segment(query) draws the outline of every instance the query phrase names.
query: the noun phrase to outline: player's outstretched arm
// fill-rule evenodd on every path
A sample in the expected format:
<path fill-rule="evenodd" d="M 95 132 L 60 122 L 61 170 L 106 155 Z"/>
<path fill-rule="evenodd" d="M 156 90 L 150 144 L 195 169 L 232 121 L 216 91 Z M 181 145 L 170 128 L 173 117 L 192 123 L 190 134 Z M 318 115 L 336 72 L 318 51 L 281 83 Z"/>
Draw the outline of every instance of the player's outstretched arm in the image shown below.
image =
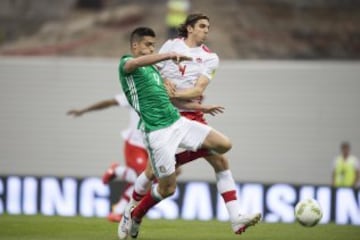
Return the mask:
<path fill-rule="evenodd" d="M 156 64 L 156 63 L 167 60 L 172 60 L 176 63 L 178 64 L 183 61 L 190 60 L 192 60 L 192 58 L 178 53 L 172 52 L 167 53 L 155 54 L 146 55 L 131 59 L 125 63 L 124 68 L 125 72 L 129 73 L 135 70 L 140 67 Z"/>
<path fill-rule="evenodd" d="M 173 105 L 177 107 L 182 109 L 189 110 L 201 111 L 205 113 L 209 114 L 213 116 L 223 113 L 225 109 L 223 106 L 217 105 L 209 105 L 201 104 L 197 102 L 190 101 L 186 101 L 174 99 L 172 99 L 172 101 Z"/>
<path fill-rule="evenodd" d="M 118 102 L 114 99 L 108 99 L 110 100 L 106 100 L 100 101 L 85 108 L 81 109 L 73 109 L 68 111 L 67 114 L 68 115 L 76 117 L 82 116 L 85 113 L 97 110 L 100 110 L 108 108 L 112 106 L 117 106 L 118 104 Z"/>
<path fill-rule="evenodd" d="M 174 98 L 183 99 L 183 100 L 188 99 L 192 99 L 197 98 L 202 96 L 209 83 L 209 79 L 206 76 L 202 75 L 201 75 L 196 82 L 195 86 L 192 88 L 187 89 L 178 91 L 174 94 Z"/>

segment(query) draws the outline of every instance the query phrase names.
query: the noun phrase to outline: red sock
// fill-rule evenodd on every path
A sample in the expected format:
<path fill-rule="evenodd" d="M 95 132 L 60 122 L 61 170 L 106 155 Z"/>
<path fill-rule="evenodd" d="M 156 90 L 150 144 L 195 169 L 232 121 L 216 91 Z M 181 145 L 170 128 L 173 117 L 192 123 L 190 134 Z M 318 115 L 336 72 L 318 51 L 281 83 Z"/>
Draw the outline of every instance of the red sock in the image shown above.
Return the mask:
<path fill-rule="evenodd" d="M 132 216 L 136 221 L 140 222 L 142 218 L 143 218 L 150 208 L 154 206 L 159 202 L 162 200 L 156 198 L 152 196 L 151 191 L 148 191 L 146 195 L 145 195 L 140 203 L 136 206 L 132 212 Z"/>
<path fill-rule="evenodd" d="M 209 154 L 209 151 L 206 149 L 200 149 L 196 151 L 184 151 L 175 155 L 176 159 L 176 166 L 180 166 L 184 164 L 192 161 L 198 158 L 199 158 L 210 155 Z"/>

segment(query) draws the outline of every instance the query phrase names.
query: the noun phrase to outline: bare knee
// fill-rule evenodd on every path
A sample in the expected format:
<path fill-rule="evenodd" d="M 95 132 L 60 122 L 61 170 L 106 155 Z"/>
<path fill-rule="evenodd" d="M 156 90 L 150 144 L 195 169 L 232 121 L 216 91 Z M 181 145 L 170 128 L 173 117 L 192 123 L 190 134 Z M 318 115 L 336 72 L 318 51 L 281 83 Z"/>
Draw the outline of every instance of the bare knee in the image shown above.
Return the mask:
<path fill-rule="evenodd" d="M 158 193 L 164 198 L 168 197 L 174 194 L 176 189 L 176 174 L 175 172 L 170 175 L 159 179 L 158 186 Z"/>
<path fill-rule="evenodd" d="M 223 154 L 229 151 L 232 147 L 232 143 L 229 138 L 225 137 L 223 141 L 222 140 L 222 144 L 219 151 L 217 151 L 221 154 Z"/>
<path fill-rule="evenodd" d="M 174 194 L 176 189 L 176 185 L 172 186 L 169 185 L 169 186 L 159 188 L 161 187 L 159 185 L 158 191 L 160 195 L 164 198 L 166 198 L 173 195 Z"/>
<path fill-rule="evenodd" d="M 229 138 L 224 135 L 221 133 L 213 129 L 206 138 L 202 146 L 202 147 L 213 150 L 220 154 L 223 154 L 227 152 L 232 148 L 232 144 Z"/>

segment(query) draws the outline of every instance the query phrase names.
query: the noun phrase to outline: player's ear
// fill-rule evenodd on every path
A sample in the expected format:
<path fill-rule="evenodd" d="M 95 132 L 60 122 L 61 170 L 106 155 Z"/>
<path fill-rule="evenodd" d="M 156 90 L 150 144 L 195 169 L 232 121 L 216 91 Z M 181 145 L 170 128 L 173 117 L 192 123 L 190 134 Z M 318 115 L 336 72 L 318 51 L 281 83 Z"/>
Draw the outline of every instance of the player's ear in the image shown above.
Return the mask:
<path fill-rule="evenodd" d="M 194 32 L 193 31 L 193 27 L 190 25 L 189 24 L 186 28 L 188 33 Z"/>

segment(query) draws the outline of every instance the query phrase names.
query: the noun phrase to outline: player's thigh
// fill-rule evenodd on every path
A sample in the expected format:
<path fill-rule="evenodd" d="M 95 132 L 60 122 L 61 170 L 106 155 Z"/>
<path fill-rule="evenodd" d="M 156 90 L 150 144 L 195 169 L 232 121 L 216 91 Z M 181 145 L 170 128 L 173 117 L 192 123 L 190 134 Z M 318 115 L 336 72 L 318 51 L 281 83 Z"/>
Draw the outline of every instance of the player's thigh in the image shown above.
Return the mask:
<path fill-rule="evenodd" d="M 180 123 L 181 121 L 181 130 L 184 134 L 185 133 L 181 142 L 180 147 L 184 148 L 188 150 L 192 150 L 195 151 L 200 148 L 205 140 L 212 129 L 207 125 L 182 117 Z"/>
<path fill-rule="evenodd" d="M 202 146 L 204 148 L 214 150 L 218 153 L 223 154 L 230 150 L 232 146 L 230 139 L 220 132 L 215 129 L 211 129 L 211 130 L 204 140 Z"/>
<path fill-rule="evenodd" d="M 175 156 L 176 150 L 180 143 L 181 139 L 178 135 L 174 133 L 174 129 L 169 127 L 164 129 L 157 130 L 146 134 L 146 138 L 147 146 L 149 154 L 149 158 L 154 173 L 157 178 L 168 176 L 175 172 Z"/>
<path fill-rule="evenodd" d="M 127 141 L 125 143 L 125 161 L 127 166 L 133 169 L 139 174 L 145 170 L 148 159 L 148 154 L 146 149 L 132 144 Z"/>

